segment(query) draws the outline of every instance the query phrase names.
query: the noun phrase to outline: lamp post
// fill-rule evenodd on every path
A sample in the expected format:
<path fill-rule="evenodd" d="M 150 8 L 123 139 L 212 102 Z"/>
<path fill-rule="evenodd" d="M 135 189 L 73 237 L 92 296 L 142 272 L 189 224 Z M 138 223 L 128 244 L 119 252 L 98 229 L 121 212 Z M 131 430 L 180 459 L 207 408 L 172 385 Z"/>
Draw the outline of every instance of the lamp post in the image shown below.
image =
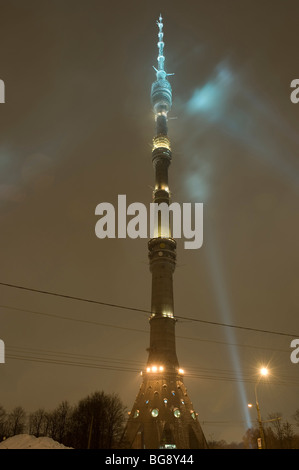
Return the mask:
<path fill-rule="evenodd" d="M 268 370 L 265 366 L 260 369 L 260 375 L 255 385 L 255 398 L 257 413 L 259 429 L 260 437 L 260 445 L 258 446 L 261 450 L 266 448 L 265 443 L 265 438 L 264 433 L 261 416 L 259 404 L 257 396 L 257 388 L 260 381 L 262 377 L 264 377 L 268 375 Z M 252 403 L 247 406 L 252 407 Z"/>

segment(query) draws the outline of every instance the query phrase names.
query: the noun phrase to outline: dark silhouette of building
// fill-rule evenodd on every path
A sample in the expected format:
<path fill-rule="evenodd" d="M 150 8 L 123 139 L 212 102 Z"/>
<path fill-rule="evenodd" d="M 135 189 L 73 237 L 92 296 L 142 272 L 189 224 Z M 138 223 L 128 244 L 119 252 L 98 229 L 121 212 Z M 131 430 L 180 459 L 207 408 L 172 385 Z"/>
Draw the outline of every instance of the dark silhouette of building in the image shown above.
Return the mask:
<path fill-rule="evenodd" d="M 171 235 L 170 223 L 163 224 L 163 219 L 159 213 L 153 236 L 148 243 L 150 269 L 152 274 L 152 298 L 150 324 L 150 341 L 148 361 L 145 369 L 142 373 L 143 379 L 142 383 L 129 417 L 124 435 L 124 440 L 129 448 L 143 448 L 150 449 L 169 448 L 188 449 L 207 448 L 207 444 L 195 411 L 183 381 L 184 370 L 180 369 L 176 353 L 175 336 L 175 324 L 173 296 L 173 275 L 176 264 L 176 242 Z M 155 172 L 155 188 L 153 194 L 153 202 L 170 204 L 170 194 L 168 182 L 168 170 L 172 157 L 169 139 L 167 135 L 167 115 L 172 105 L 172 91 L 164 65 L 163 24 L 161 14 L 157 24 L 159 29 L 158 38 L 158 66 L 156 70 L 156 81 L 152 84 L 151 95 L 151 101 L 156 120 L 156 135 L 153 140 L 152 160 Z"/>

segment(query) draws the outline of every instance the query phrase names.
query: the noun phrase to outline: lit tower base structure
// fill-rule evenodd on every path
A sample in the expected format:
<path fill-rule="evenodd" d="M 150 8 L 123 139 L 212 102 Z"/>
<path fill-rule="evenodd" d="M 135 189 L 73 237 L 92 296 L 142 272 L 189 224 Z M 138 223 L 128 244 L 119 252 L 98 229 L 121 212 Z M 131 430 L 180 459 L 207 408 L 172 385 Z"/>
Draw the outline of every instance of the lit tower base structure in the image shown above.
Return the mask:
<path fill-rule="evenodd" d="M 157 217 L 154 236 L 148 243 L 150 270 L 152 274 L 152 296 L 150 324 L 150 345 L 148 350 L 149 354 L 147 364 L 142 374 L 143 380 L 134 404 L 129 416 L 124 436 L 124 445 L 132 449 L 152 449 L 167 448 L 190 449 L 207 448 L 207 444 L 195 411 L 183 381 L 184 371 L 180 368 L 176 353 L 175 336 L 175 324 L 173 294 L 173 275 L 176 264 L 176 242 L 171 236 L 170 224 L 166 227 L 162 225 L 161 217 Z M 153 202 L 170 204 L 170 194 L 168 182 L 168 170 L 172 157 L 170 141 L 167 135 L 167 115 L 172 105 L 172 90 L 164 66 L 165 59 L 164 54 L 163 29 L 162 16 L 157 23 L 159 29 L 158 38 L 158 68 L 154 68 L 156 72 L 156 81 L 152 84 L 151 95 L 151 100 L 156 121 L 156 135 L 153 140 L 152 160 L 155 172 L 155 188 L 153 194 Z"/>

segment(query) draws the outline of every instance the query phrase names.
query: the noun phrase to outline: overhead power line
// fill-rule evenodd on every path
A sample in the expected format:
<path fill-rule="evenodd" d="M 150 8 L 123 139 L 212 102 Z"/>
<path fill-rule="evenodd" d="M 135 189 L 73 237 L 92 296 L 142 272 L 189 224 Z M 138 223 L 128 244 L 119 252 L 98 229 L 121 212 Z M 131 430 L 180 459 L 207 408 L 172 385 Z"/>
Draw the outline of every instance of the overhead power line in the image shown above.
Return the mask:
<path fill-rule="evenodd" d="M 108 356 L 100 356 L 92 354 L 84 354 L 58 350 L 36 348 L 20 346 L 11 346 L 11 345 L 6 348 L 8 354 L 19 355 L 29 357 L 65 361 L 73 361 L 85 364 L 87 360 L 88 364 L 102 365 L 100 364 L 119 367 L 122 363 L 125 367 L 129 367 L 133 371 L 140 372 L 145 366 L 145 362 L 140 360 Z M 239 372 L 229 369 L 206 367 L 199 366 L 191 363 L 188 363 L 184 365 L 187 369 L 186 376 L 190 377 L 205 374 L 213 374 L 222 377 L 232 376 L 238 378 L 250 380 L 254 380 L 255 374 L 253 374 L 252 368 L 244 368 Z M 299 378 L 297 377 L 287 375 L 279 374 L 279 378 L 273 375 L 271 379 L 272 382 L 277 380 L 290 383 L 295 383 L 299 385 Z"/>
<path fill-rule="evenodd" d="M 85 362 L 84 359 L 77 359 L 70 360 L 70 358 L 60 359 L 56 357 L 45 357 L 33 355 L 30 353 L 24 354 L 16 352 L 17 353 L 10 353 L 6 355 L 7 359 L 26 361 L 47 364 L 78 367 L 90 369 L 101 369 L 124 372 L 137 373 L 141 371 L 133 364 L 124 365 L 126 364 L 95 362 Z M 255 378 L 244 375 L 239 375 L 228 371 L 224 374 L 220 373 L 213 369 L 199 369 L 199 372 L 190 373 L 186 374 L 186 377 L 195 379 L 232 382 L 253 383 L 255 382 Z M 278 385 L 294 386 L 299 387 L 299 383 L 298 380 L 292 378 L 284 379 L 283 378 L 272 381 L 273 384 Z"/>
<path fill-rule="evenodd" d="M 5 309 L 20 311 L 26 313 L 48 317 L 56 319 L 64 320 L 88 324 L 105 327 L 109 327 L 118 329 L 134 331 L 140 333 L 147 333 L 147 331 L 145 330 L 135 328 L 112 324 L 89 320 L 77 318 L 72 318 L 64 315 L 60 315 L 52 313 L 41 312 L 39 311 L 21 308 L 0 304 L 0 308 L 7 308 Z"/>
<path fill-rule="evenodd" d="M 0 282 L 0 285 L 12 288 L 53 296 L 83 302 L 100 305 L 104 306 L 109 307 L 134 311 L 145 313 L 151 315 L 154 313 L 148 310 L 117 304 L 110 303 L 76 296 L 58 293 L 56 292 L 42 290 L 8 283 Z M 230 324 L 206 320 L 190 317 L 175 315 L 175 318 L 178 319 L 187 320 L 191 322 L 197 322 L 211 325 L 238 329 L 248 331 L 271 334 L 275 335 L 291 337 L 299 337 L 299 334 L 295 333 L 280 332 L 266 329 L 262 329 L 237 325 Z"/>
<path fill-rule="evenodd" d="M 137 333 L 148 334 L 148 330 L 129 327 L 109 323 L 105 323 L 86 319 L 69 317 L 64 315 L 57 314 L 44 312 L 28 309 L 10 306 L 5 304 L 0 304 L 0 308 L 4 308 L 10 310 L 42 316 L 53 319 L 58 320 L 63 320 L 77 323 L 81 323 L 103 327 L 132 331 Z M 269 351 L 275 351 L 289 354 L 289 349 L 285 349 L 270 347 L 241 343 L 232 343 L 227 341 L 223 341 L 215 340 L 193 336 L 187 336 L 177 335 L 176 338 L 180 340 L 188 340 L 221 345 L 226 346 L 234 346 L 240 348 L 246 348 L 262 350 Z"/>
<path fill-rule="evenodd" d="M 116 304 L 104 302 L 92 299 L 85 298 L 71 295 L 63 294 L 55 292 L 42 290 L 23 286 L 6 283 L 0 282 L 0 285 L 17 289 L 49 295 L 72 300 L 105 306 L 124 309 L 132 311 L 143 312 L 143 313 L 152 314 L 152 312 L 148 310 L 144 309 L 137 308 Z"/>

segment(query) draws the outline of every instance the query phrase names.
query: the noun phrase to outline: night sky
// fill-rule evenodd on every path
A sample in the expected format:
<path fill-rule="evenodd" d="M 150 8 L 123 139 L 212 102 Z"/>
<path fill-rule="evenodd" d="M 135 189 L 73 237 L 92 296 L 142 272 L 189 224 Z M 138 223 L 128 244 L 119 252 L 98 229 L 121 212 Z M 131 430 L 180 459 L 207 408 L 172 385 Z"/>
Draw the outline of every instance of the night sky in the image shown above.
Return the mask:
<path fill-rule="evenodd" d="M 173 106 L 168 125 L 174 158 L 169 173 L 173 202 L 204 202 L 204 244 L 200 250 L 185 250 L 182 241 L 178 241 L 177 268 L 174 277 L 175 313 L 179 316 L 293 335 L 287 336 L 181 320 L 176 323 L 177 351 L 180 365 L 185 371 L 185 383 L 207 439 L 241 440 L 251 421 L 255 425 L 256 411 L 246 406 L 253 401 L 258 366 L 266 364 L 272 373 L 257 387 L 263 419 L 278 411 L 291 423 L 298 407 L 299 365 L 290 361 L 290 340 L 299 337 L 298 313 L 299 303 L 298 204 L 299 182 L 299 106 L 290 102 L 290 82 L 298 77 L 298 1 L 267 0 L 151 1 L 104 2 L 93 0 L 0 0 L 0 78 L 5 81 L 6 103 L 0 105 L 0 202 L 1 282 L 9 284 L 143 310 L 150 310 L 151 283 L 145 239 L 98 239 L 95 235 L 95 208 L 101 201 L 116 204 L 118 194 L 126 194 L 128 202 L 151 203 L 154 174 L 151 159 L 151 142 L 156 130 L 150 100 L 150 87 L 156 76 L 152 68 L 157 62 L 157 27 L 155 22 L 161 12 L 164 19 L 166 70 L 176 74 L 170 78 L 173 89 Z M 116 392 L 130 411 L 142 380 L 139 373 L 146 363 L 149 340 L 148 314 L 14 288 L 0 285 L 0 337 L 6 344 L 6 364 L 0 364 L 0 403 L 9 411 L 20 404 L 29 412 L 41 407 L 51 411 L 64 399 L 73 404 L 95 391 Z"/>

